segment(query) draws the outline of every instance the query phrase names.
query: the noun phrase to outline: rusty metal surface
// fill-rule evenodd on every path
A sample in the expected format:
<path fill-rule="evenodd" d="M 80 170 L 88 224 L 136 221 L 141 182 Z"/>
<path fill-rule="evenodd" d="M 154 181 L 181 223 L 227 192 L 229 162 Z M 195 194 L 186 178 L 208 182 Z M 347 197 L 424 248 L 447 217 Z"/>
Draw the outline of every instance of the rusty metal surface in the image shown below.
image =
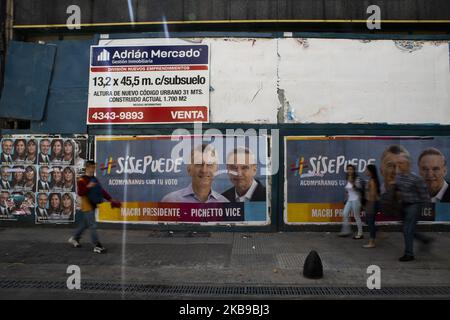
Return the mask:
<path fill-rule="evenodd" d="M 367 19 L 368 14 L 366 13 L 368 2 L 357 0 L 254 0 L 250 1 L 238 0 L 169 0 L 163 1 L 151 0 L 134 0 L 132 6 L 135 22 L 196 21 L 265 20 L 302 20 Z M 114 0 L 15 0 L 15 25 L 58 24 L 65 24 L 68 16 L 65 9 L 71 5 L 77 5 L 81 8 L 82 18 L 82 23 L 107 23 L 130 22 L 130 16 L 127 1 Z M 450 20 L 450 2 L 446 0 L 424 0 L 414 1 L 392 0 L 390 1 L 373 1 L 369 4 L 379 5 L 382 12 L 382 19 L 409 20 Z"/>

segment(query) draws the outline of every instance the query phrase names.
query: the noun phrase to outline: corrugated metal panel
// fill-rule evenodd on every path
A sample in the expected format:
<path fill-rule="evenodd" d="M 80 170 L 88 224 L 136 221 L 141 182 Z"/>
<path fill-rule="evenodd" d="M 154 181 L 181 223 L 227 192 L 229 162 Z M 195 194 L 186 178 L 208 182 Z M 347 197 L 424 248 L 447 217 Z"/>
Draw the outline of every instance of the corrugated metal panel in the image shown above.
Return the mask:
<path fill-rule="evenodd" d="M 32 133 L 65 134 L 70 134 L 87 133 L 86 119 L 87 109 L 87 88 L 68 88 L 66 89 L 52 90 L 49 95 L 45 116 L 42 121 L 32 121 L 30 130 Z"/>
<path fill-rule="evenodd" d="M 89 58 L 90 46 L 96 43 L 93 39 L 88 41 L 59 41 L 52 44 L 57 45 L 57 51 L 45 116 L 42 121 L 32 121 L 30 130 L 34 133 L 57 133 L 66 134 L 87 132 L 86 120 L 89 79 Z"/>
<path fill-rule="evenodd" d="M 341 20 L 365 20 L 368 16 L 366 10 L 369 5 L 377 5 L 381 8 L 382 19 L 403 20 L 450 20 L 450 0 L 391 0 L 387 1 L 379 0 L 253 0 L 150 0 L 131 0 L 134 18 L 136 22 L 160 22 L 164 21 L 181 22 L 233 21 L 240 20 L 269 20 L 273 21 L 286 20 Z M 66 8 L 71 5 L 79 5 L 82 13 L 81 22 L 86 24 L 105 23 L 131 22 L 129 11 L 128 2 L 121 0 L 16 0 L 15 21 L 16 26 L 31 25 L 64 25 L 69 15 L 66 12 Z"/>
<path fill-rule="evenodd" d="M 48 93 L 48 89 L 51 78 L 56 50 L 56 45 L 17 42 L 13 41 L 9 45 L 7 56 L 5 75 L 5 81 L 2 96 L 0 102 L 0 117 L 30 120 L 41 120 L 43 117 Z"/>
<path fill-rule="evenodd" d="M 52 90 L 63 88 L 87 88 L 89 85 L 89 68 L 90 46 L 96 44 L 96 41 L 92 40 L 79 41 L 71 40 L 63 40 L 65 41 L 50 42 L 57 46 L 57 50 L 55 60 L 52 79 L 50 86 L 51 91 Z"/>

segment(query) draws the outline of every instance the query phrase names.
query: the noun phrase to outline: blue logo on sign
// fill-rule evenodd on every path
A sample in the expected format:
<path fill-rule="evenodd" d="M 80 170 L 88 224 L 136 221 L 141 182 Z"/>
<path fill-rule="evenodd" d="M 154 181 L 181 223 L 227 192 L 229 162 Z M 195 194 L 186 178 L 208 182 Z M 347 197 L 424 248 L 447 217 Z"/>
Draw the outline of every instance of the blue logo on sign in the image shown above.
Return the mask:
<path fill-rule="evenodd" d="M 92 47 L 91 66 L 121 66 L 144 65 L 201 65 L 208 64 L 209 55 L 207 45 L 176 45 L 171 46 L 135 46 L 113 47 Z"/>

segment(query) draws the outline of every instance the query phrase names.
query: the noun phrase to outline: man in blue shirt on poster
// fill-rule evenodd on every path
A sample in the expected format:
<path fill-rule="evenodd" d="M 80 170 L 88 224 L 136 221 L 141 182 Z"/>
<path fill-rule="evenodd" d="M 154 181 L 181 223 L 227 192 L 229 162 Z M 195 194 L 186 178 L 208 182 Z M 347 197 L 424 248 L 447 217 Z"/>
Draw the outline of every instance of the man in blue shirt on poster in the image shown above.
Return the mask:
<path fill-rule="evenodd" d="M 198 203 L 224 203 L 229 202 L 226 198 L 212 189 L 212 185 L 218 168 L 216 153 L 212 147 L 206 144 L 202 144 L 202 145 L 194 149 L 191 154 L 191 162 L 187 167 L 187 172 L 192 178 L 192 182 L 187 188 L 172 192 L 163 197 L 162 202 Z"/>

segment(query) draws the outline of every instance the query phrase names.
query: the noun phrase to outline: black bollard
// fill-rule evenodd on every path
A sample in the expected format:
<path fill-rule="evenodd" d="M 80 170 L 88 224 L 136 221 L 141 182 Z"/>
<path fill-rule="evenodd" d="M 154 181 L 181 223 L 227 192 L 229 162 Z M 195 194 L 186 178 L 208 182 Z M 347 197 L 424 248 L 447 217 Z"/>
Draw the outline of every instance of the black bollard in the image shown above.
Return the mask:
<path fill-rule="evenodd" d="M 317 279 L 323 277 L 323 268 L 321 260 L 317 252 L 313 250 L 308 255 L 305 261 L 303 269 L 303 275 L 307 278 Z"/>

